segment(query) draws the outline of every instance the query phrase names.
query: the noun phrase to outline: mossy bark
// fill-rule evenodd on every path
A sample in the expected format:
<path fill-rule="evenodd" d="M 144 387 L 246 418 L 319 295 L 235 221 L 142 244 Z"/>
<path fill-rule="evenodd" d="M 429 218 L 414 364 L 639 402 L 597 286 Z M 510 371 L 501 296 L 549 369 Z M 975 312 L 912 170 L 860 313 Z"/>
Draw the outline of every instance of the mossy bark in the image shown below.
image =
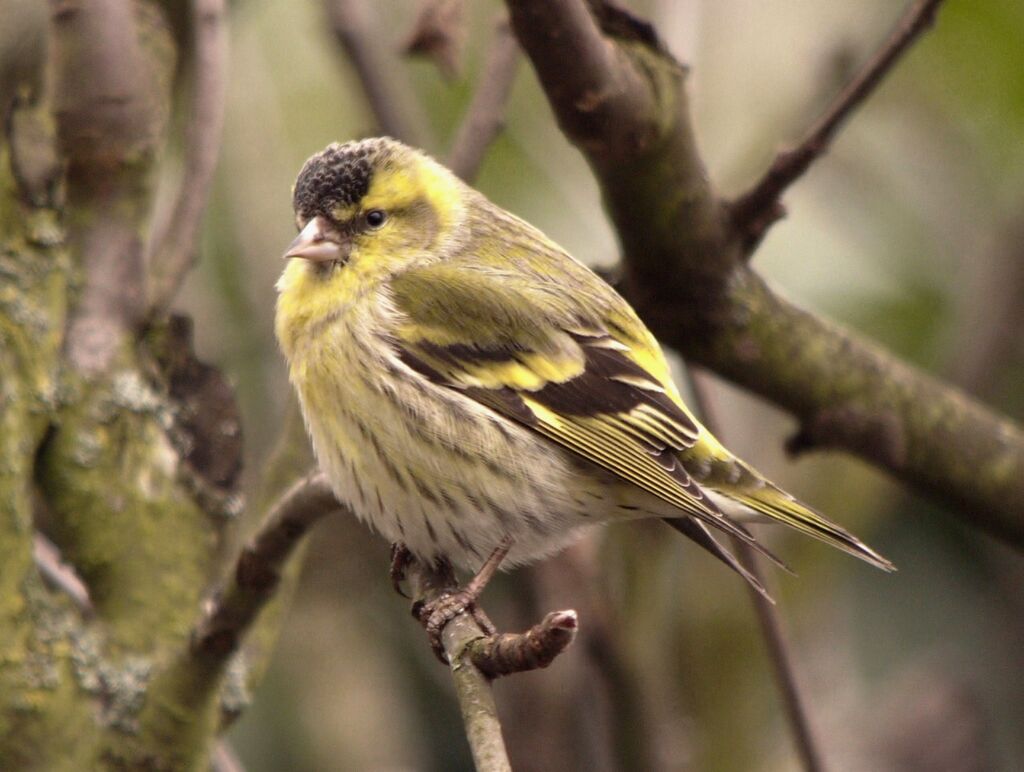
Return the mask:
<path fill-rule="evenodd" d="M 148 231 L 153 177 L 170 112 L 179 41 L 185 40 L 183 4 L 117 0 L 50 3 L 48 13 L 16 14 L 19 22 L 36 24 L 15 40 L 0 34 L 0 107 L 11 115 L 0 143 L 0 769 L 204 769 L 211 746 L 226 719 L 239 714 L 255 681 L 246 672 L 246 651 L 211 665 L 190 655 L 191 632 L 202 617 L 202 602 L 220 577 L 223 533 L 237 509 L 237 412 L 230 389 L 215 370 L 195 361 L 179 324 L 144 319 L 144 245 Z M 89 591 L 89 609 L 44 582 L 32 554 L 36 530 L 46 532 Z M 206 423 L 235 426 L 204 468 L 194 445 L 206 441 L 202 408 L 213 411 Z M 304 438 L 292 435 L 275 480 L 310 464 Z M 258 625 L 260 674 L 281 617 L 276 612 Z M 0 0 L 0 16 L 7 17 L 19 0 Z M 284 583 L 290 587 L 296 571 L 290 567 Z"/>

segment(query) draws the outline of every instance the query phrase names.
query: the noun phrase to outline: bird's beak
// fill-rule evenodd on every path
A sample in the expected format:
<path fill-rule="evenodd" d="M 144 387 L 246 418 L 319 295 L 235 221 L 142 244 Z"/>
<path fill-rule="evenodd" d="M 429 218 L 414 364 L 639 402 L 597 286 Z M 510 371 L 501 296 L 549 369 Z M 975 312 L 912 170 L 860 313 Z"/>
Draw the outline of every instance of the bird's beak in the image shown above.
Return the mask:
<path fill-rule="evenodd" d="M 331 224 L 328 220 L 321 216 L 312 218 L 288 247 L 283 257 L 288 258 L 298 257 L 314 262 L 347 261 L 352 245 Z"/>

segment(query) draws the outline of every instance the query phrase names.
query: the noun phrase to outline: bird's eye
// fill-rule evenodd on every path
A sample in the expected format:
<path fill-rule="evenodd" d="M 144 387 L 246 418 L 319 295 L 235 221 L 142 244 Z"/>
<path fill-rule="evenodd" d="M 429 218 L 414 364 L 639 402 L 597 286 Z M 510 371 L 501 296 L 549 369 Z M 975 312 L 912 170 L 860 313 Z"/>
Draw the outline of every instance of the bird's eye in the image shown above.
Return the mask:
<path fill-rule="evenodd" d="M 387 219 L 386 213 L 384 211 L 377 209 L 369 210 L 365 215 L 365 220 L 368 226 L 375 229 L 381 227 Z"/>

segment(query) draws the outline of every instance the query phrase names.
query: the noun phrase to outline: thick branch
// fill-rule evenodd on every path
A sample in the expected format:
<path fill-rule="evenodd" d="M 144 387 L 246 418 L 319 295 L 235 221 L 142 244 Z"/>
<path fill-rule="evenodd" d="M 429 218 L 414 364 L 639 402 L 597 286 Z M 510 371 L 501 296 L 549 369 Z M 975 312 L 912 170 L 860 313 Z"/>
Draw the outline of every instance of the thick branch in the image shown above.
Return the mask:
<path fill-rule="evenodd" d="M 959 507 L 962 518 L 1024 545 L 1024 434 L 1017 425 L 835 325 L 796 307 L 774 294 L 758 276 L 744 266 L 741 238 L 729 230 L 728 208 L 713 195 L 694 140 L 680 67 L 652 43 L 599 34 L 580 0 L 507 0 L 519 41 L 530 56 L 564 130 L 591 162 L 622 244 L 627 266 L 626 288 L 633 302 L 657 335 L 689 357 L 784 407 L 801 420 L 802 432 L 794 450 L 828 446 L 852 452 L 935 497 Z M 579 59 L 577 48 L 596 48 L 602 39 L 607 50 L 601 62 L 621 67 L 624 73 L 605 73 L 608 85 L 629 77 L 639 91 L 628 103 L 648 107 L 645 115 L 617 109 L 602 123 L 585 122 L 577 114 L 591 92 L 580 88 L 579 78 L 561 79 L 552 63 L 560 57 Z M 622 134 L 639 125 L 658 125 L 658 134 L 645 144 L 624 144 Z M 553 38 L 548 23 L 562 22 L 561 34 Z"/>
<path fill-rule="evenodd" d="M 159 315 L 167 309 L 196 259 L 196 240 L 212 184 L 219 152 L 224 119 L 227 64 L 228 58 L 224 0 L 192 0 L 191 7 L 193 58 L 191 65 L 193 79 L 189 119 L 186 134 L 184 174 L 170 219 L 163 232 L 151 239 L 148 262 L 152 276 L 149 297 L 149 316 Z"/>
<path fill-rule="evenodd" d="M 69 245 L 84 273 L 84 286 L 68 325 L 67 351 L 74 368 L 90 375 L 108 369 L 116 352 L 141 319 L 143 306 L 142 226 L 147 217 L 150 191 L 149 174 L 166 118 L 165 95 L 158 68 L 143 55 L 131 4 L 125 0 L 99 0 L 91 4 L 65 0 L 51 3 L 55 110 L 60 148 L 67 162 Z"/>
<path fill-rule="evenodd" d="M 738 198 L 732 206 L 733 219 L 744 244 L 744 249 L 749 255 L 760 241 L 768 227 L 782 216 L 781 196 L 788 187 L 803 175 L 815 160 L 825 153 L 841 125 L 876 89 L 910 47 L 934 22 L 941 0 L 918 0 L 907 8 L 887 40 L 856 77 L 844 88 L 796 147 L 782 151 L 776 157 L 765 174 L 752 189 Z"/>
<path fill-rule="evenodd" d="M 497 23 L 494 37 L 475 93 L 453 143 L 448 162 L 449 168 L 464 180 L 470 181 L 476 177 L 486 151 L 503 127 L 506 105 L 514 82 L 519 60 L 519 48 L 507 20 L 503 18 Z"/>
<path fill-rule="evenodd" d="M 966 521 L 985 528 L 1018 545 L 1024 545 L 1024 433 L 1019 426 L 973 400 L 959 390 L 917 370 L 869 342 L 780 298 L 755 274 L 743 268 L 736 274 L 715 320 L 709 326 L 690 326 L 677 320 L 669 327 L 658 324 L 668 343 L 683 346 L 694 360 L 709 365 L 725 376 L 765 396 L 800 418 L 800 431 L 787 446 L 792 453 L 824 448 L 850 451 L 955 508 Z"/>
<path fill-rule="evenodd" d="M 647 147 L 657 136 L 657 102 L 642 73 L 623 48 L 607 43 L 584 0 L 510 0 L 508 4 L 513 25 L 522 46 L 529 56 L 549 96 L 561 127 L 590 156 L 604 157 L 630 154 Z"/>

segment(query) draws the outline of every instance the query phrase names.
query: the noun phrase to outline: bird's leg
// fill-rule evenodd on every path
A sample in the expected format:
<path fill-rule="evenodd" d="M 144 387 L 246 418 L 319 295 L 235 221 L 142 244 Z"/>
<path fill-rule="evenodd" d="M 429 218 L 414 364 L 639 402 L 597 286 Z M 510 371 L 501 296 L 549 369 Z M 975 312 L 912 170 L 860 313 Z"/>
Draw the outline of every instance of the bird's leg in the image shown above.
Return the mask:
<path fill-rule="evenodd" d="M 412 554 L 405 545 L 399 542 L 391 543 L 391 559 L 389 573 L 394 590 L 403 597 L 407 598 L 411 597 L 402 589 L 401 585 L 406 577 L 406 570 L 414 559 Z"/>
<path fill-rule="evenodd" d="M 505 537 L 500 544 L 490 555 L 473 578 L 464 586 L 456 590 L 446 592 L 434 600 L 424 604 L 417 610 L 419 619 L 425 628 L 432 647 L 440 659 L 446 662 L 441 636 L 445 627 L 451 620 L 464 611 L 469 610 L 483 631 L 489 635 L 495 634 L 496 629 L 484 612 L 476 606 L 476 602 L 508 553 L 512 544 L 511 537 Z"/>

